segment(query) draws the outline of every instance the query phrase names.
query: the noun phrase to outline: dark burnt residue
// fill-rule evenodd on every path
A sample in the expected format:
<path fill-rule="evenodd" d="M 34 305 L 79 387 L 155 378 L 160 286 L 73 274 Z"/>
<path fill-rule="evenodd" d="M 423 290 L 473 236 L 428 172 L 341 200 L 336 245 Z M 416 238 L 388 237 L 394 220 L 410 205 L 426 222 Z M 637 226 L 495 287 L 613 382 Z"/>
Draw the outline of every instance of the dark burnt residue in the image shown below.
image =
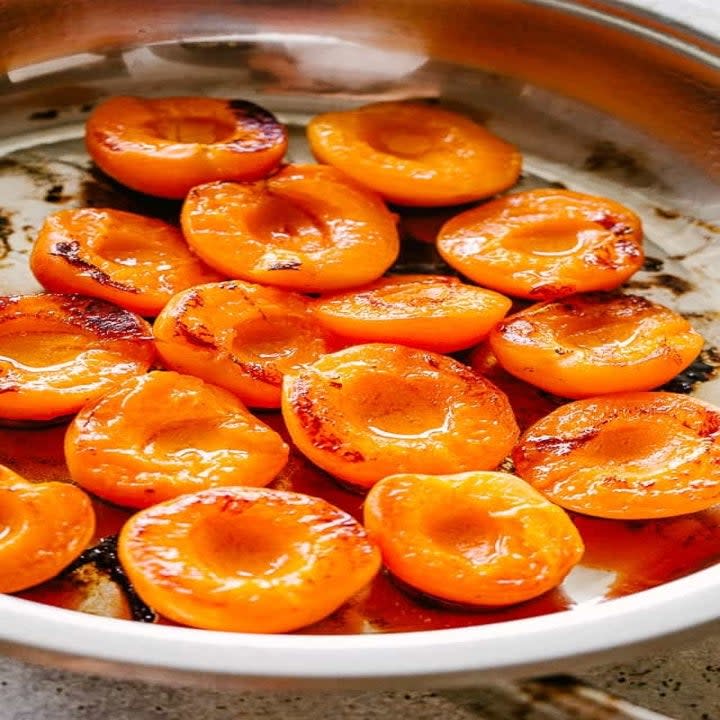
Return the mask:
<path fill-rule="evenodd" d="M 670 392 L 689 394 L 700 384 L 716 377 L 720 363 L 720 352 L 715 348 L 711 347 L 702 351 L 700 355 L 695 359 L 691 365 L 659 389 Z"/>
<path fill-rule="evenodd" d="M 131 293 L 137 293 L 138 289 L 134 287 L 115 281 L 105 272 L 82 257 L 80 243 L 76 241 L 59 241 L 54 244 L 50 250 L 50 255 L 61 258 L 71 265 L 80 269 L 95 281 L 102 285 L 114 288 L 121 291 Z"/>
<path fill-rule="evenodd" d="M 682 295 L 695 290 L 694 285 L 685 279 L 675 275 L 667 273 L 660 273 L 645 280 L 633 280 L 626 283 L 625 287 L 631 289 L 642 289 L 663 288 L 668 290 L 677 296 Z"/>
<path fill-rule="evenodd" d="M 274 365 L 255 362 L 244 360 L 232 354 L 228 357 L 241 371 L 253 379 L 266 384 L 279 387 L 282 382 L 282 374 Z"/>
<path fill-rule="evenodd" d="M 191 345 L 204 349 L 215 351 L 217 348 L 214 338 L 208 330 L 203 326 L 200 327 L 204 334 L 199 334 L 185 323 L 178 319 L 175 326 L 175 334 Z"/>
<path fill-rule="evenodd" d="M 56 119 L 59 115 L 58 109 L 48 109 L 47 110 L 35 111 L 28 116 L 28 120 L 35 121 L 49 120 Z"/>
<path fill-rule="evenodd" d="M 661 259 L 649 256 L 646 256 L 642 267 L 643 270 L 649 272 L 660 272 L 664 267 L 664 263 Z"/>
<path fill-rule="evenodd" d="M 228 105 L 243 133 L 241 138 L 235 137 L 224 144 L 238 152 L 257 152 L 274 147 L 286 141 L 287 133 L 285 128 L 272 113 L 253 103 L 243 100 L 235 99 L 228 101 Z"/>
<path fill-rule="evenodd" d="M 11 249 L 10 243 L 9 241 L 14 231 L 11 212 L 0 210 L 0 260 L 5 258 L 10 253 Z"/>
<path fill-rule="evenodd" d="M 153 339 L 147 335 L 146 328 L 140 318 L 128 311 L 116 306 L 111 303 L 78 295 L 61 296 L 60 309 L 72 324 L 83 329 L 99 338 L 107 340 L 125 340 L 136 341 Z"/>
<path fill-rule="evenodd" d="M 97 571 L 106 575 L 110 580 L 118 585 L 126 597 L 131 613 L 132 619 L 141 622 L 152 623 L 157 620 L 157 615 L 154 610 L 141 600 L 121 565 L 118 557 L 117 536 L 113 535 L 101 539 L 99 543 L 85 551 L 63 571 L 63 576 L 69 576 L 78 570 L 88 565 L 94 566 Z"/>
<path fill-rule="evenodd" d="M 657 178 L 648 171 L 640 157 L 625 150 L 619 149 L 614 143 L 607 141 L 599 141 L 592 145 L 589 153 L 583 162 L 583 168 L 588 171 L 617 176 L 627 181 L 632 181 L 636 184 L 651 185 L 657 183 Z"/>
<path fill-rule="evenodd" d="M 46 192 L 44 198 L 44 202 L 55 203 L 61 203 L 69 199 L 68 197 L 63 195 L 63 185 L 59 183 L 52 185 Z"/>
<path fill-rule="evenodd" d="M 672 220 L 680 219 L 702 229 L 715 234 L 720 233 L 720 225 L 715 223 L 683 214 L 677 210 L 656 206 L 653 208 L 655 215 L 663 219 Z"/>

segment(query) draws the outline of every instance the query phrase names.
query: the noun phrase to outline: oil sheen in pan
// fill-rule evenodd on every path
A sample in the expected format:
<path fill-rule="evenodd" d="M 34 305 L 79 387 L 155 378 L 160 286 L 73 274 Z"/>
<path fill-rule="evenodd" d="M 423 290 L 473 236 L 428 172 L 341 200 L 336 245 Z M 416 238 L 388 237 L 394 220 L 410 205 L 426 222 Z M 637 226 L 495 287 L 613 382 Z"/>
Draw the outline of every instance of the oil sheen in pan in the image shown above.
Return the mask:
<path fill-rule="evenodd" d="M 392 632 L 476 625 L 551 613 L 636 592 L 691 573 L 720 560 L 720 511 L 712 510 L 691 516 L 660 521 L 623 523 L 579 516 L 574 517 L 588 548 L 584 559 L 558 590 L 517 607 L 478 613 L 445 607 L 403 591 L 383 574 L 368 589 L 329 618 L 301 632 L 322 633 Z M 720 401 L 720 393 L 715 376 L 720 355 L 714 346 L 720 342 L 720 297 L 714 296 L 701 272 L 704 252 L 716 237 L 718 228 L 675 208 L 663 181 L 645 167 L 639 154 L 626 152 L 610 141 L 583 144 L 571 163 L 534 152 L 543 142 L 535 138 L 535 148 L 525 148 L 511 122 L 493 128 L 520 145 L 525 157 L 525 170 L 519 188 L 556 186 L 607 195 L 625 202 L 642 215 L 647 232 L 645 266 L 626 287 L 633 292 L 653 298 L 686 314 L 709 341 L 700 359 L 666 387 L 674 392 L 691 392 L 712 401 Z M 44 130 L 39 126 L 54 123 L 55 114 L 32 118 L 39 131 L 27 136 L 25 145 L 0 159 L 0 294 L 39 291 L 27 267 L 27 256 L 36 231 L 46 214 L 60 208 L 82 206 L 118 208 L 172 220 L 177 219 L 180 203 L 149 198 L 121 187 L 92 168 L 83 149 L 81 124 Z M 59 578 L 22 593 L 25 598 L 97 614 L 151 621 L 155 618 L 134 596 L 117 567 L 112 540 L 129 513 L 95 500 L 98 517 L 97 546 Z M 0 428 L 0 460 L 34 480 L 67 479 L 62 454 L 63 425 L 40 429 Z M 429 240 L 452 211 L 414 210 L 400 213 L 404 247 L 396 272 L 448 272 Z M 274 486 L 320 495 L 358 516 L 362 499 L 339 487 L 296 452 Z M 560 401 L 519 383 L 505 391 L 521 395 L 528 418 L 547 411 Z M 291 161 L 312 161 L 304 142 L 303 115 L 277 114 L 291 125 Z M 262 418 L 275 426 L 281 423 L 270 413 Z M 91 108 L 77 107 L 80 117 Z"/>

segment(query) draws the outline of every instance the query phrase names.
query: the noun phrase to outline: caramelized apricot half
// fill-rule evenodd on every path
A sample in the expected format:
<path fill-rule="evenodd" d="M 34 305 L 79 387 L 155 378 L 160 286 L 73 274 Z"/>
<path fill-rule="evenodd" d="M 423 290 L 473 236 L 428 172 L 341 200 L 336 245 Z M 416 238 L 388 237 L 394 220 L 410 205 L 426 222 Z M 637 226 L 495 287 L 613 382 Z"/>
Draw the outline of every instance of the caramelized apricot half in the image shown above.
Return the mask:
<path fill-rule="evenodd" d="M 635 213 L 622 205 L 609 199 L 560 189 L 539 189 L 510 194 L 462 213 L 446 223 L 438 235 L 437 247 L 444 260 L 459 272 L 482 285 L 513 296 L 539 300 L 549 300 L 581 292 L 615 289 L 641 268 L 644 259 L 641 221 Z"/>
<path fill-rule="evenodd" d="M 308 125 L 307 133 L 312 152 L 319 161 L 335 166 L 363 185 L 379 193 L 390 202 L 413 206 L 437 206 L 458 204 L 490 196 L 512 186 L 519 178 L 522 157 L 514 147 L 467 117 L 443 108 L 415 102 L 383 102 L 346 111 L 325 113 L 314 117 Z"/>
<path fill-rule="evenodd" d="M 568 509 L 594 516 L 624 520 L 669 517 L 702 510 L 720 502 L 720 410 L 695 398 L 666 392 L 620 394 L 575 401 L 559 408 L 527 430 L 512 454 L 518 474 L 554 502 Z"/>
<path fill-rule="evenodd" d="M 466 366 L 448 357 L 399 345 L 367 343 L 330 354 L 287 375 L 283 385 L 282 411 L 290 436 L 300 451 L 317 465 L 335 477 L 358 488 L 368 488 L 387 475 L 403 472 L 443 473 L 476 469 L 493 469 L 506 457 L 519 435 L 518 427 L 505 395 Z"/>
<path fill-rule="evenodd" d="M 280 633 L 299 629 L 329 615 L 370 582 L 380 568 L 380 554 L 362 526 L 346 513 L 318 498 L 284 491 L 253 488 L 230 487 L 211 489 L 177 498 L 141 511 L 127 522 L 119 537 L 119 558 L 137 592 L 146 603 L 175 622 L 206 629 L 258 633 Z"/>
<path fill-rule="evenodd" d="M 174 370 L 196 376 L 233 392 L 246 404 L 253 407 L 279 407 L 281 382 L 284 374 L 305 363 L 312 362 L 333 347 L 326 332 L 312 316 L 308 299 L 298 294 L 240 281 L 231 281 L 195 287 L 177 294 L 155 320 L 154 331 L 158 352 L 165 365 Z"/>
<path fill-rule="evenodd" d="M 702 348 L 703 339 L 682 316 L 670 309 L 638 296 L 626 295 L 588 294 L 536 305 L 510 316 L 497 325 L 488 338 L 498 360 L 507 371 L 525 381 L 563 397 L 578 398 L 609 393 L 651 389 L 662 385 L 691 364 Z"/>
<path fill-rule="evenodd" d="M 397 343 L 444 353 L 467 348 L 478 343 L 505 315 L 511 306 L 511 301 L 498 293 L 462 283 L 457 278 L 437 275 L 408 275 L 382 278 L 367 286 L 356 290 L 323 297 L 314 303 L 313 309 L 316 317 L 328 330 L 344 338 L 358 342 L 382 342 Z"/>
<path fill-rule="evenodd" d="M 43 287 L 52 292 L 79 293 L 107 300 L 144 316 L 155 316 L 173 295 L 192 286 L 222 280 L 221 276 L 203 264 L 188 248 L 180 231 L 168 223 L 132 213 L 111 209 L 82 208 L 62 210 L 48 216 L 41 227 L 30 257 L 30 268 Z"/>
<path fill-rule="evenodd" d="M 380 547 L 385 565 L 392 574 L 406 584 L 432 597 L 468 606 L 503 606 L 532 599 L 558 586 L 582 556 L 584 547 L 579 533 L 565 512 L 550 502 L 520 478 L 500 472 L 467 472 L 450 475 L 398 474 L 383 479 L 371 489 L 365 501 L 364 522 L 370 536 Z"/>
<path fill-rule="evenodd" d="M 197 187 L 190 191 L 182 210 L 182 227 L 190 247 L 209 265 L 228 276 L 284 288 L 312 292 L 342 289 L 361 285 L 381 276 L 395 260 L 400 249 L 395 219 L 377 195 L 362 188 L 334 168 L 311 165 L 289 165 L 268 179 L 252 183 L 215 183 Z"/>
<path fill-rule="evenodd" d="M 4 466 L 0 466 L 0 593 L 17 592 L 49 580 L 58 574 L 84 550 L 92 538 L 95 527 L 95 518 L 90 498 L 79 488 L 63 482 L 31 483 Z"/>
<path fill-rule="evenodd" d="M 87 490 L 118 505 L 142 508 L 183 494 L 221 485 L 263 486 L 270 482 L 286 463 L 290 451 L 279 435 L 254 417 L 233 394 L 190 376 L 157 371 L 124 382 L 94 402 L 84 407 L 69 426 L 65 441 L 65 454 L 72 479 Z"/>
<path fill-rule="evenodd" d="M 193 186 L 217 180 L 253 180 L 266 176 L 280 164 L 287 148 L 287 131 L 268 110 L 247 101 L 196 97 L 149 98 L 118 96 L 107 100 L 96 107 L 87 120 L 85 140 L 88 153 L 101 170 L 127 187 L 152 195 L 169 198 L 183 198 Z"/>
<path fill-rule="evenodd" d="M 119 382 L 147 371 L 155 356 L 150 326 L 142 318 L 107 302 L 75 295 L 0 296 L 0 417 L 13 420 L 47 420 L 77 412 L 85 403 L 93 400 Z"/>

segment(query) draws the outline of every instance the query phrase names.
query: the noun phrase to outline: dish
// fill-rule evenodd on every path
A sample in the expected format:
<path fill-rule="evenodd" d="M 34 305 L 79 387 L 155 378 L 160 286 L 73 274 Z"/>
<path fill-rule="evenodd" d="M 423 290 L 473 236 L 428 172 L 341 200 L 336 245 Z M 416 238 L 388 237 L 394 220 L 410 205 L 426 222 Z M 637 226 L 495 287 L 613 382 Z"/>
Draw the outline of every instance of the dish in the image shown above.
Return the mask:
<path fill-rule="evenodd" d="M 568 630 L 575 626 L 576 618 L 584 618 L 585 623 L 594 618 L 599 624 L 582 625 L 587 628 L 597 627 L 599 634 L 594 636 L 595 643 L 600 636 L 612 631 L 614 626 L 617 631 L 621 625 L 613 625 L 611 618 L 616 612 L 623 614 L 627 612 L 626 618 L 629 619 L 633 617 L 632 609 L 634 605 L 628 601 L 635 601 L 642 600 L 641 605 L 646 601 L 649 608 L 653 607 L 657 608 L 663 606 L 667 603 L 672 604 L 672 598 L 678 596 L 673 594 L 672 588 L 675 583 L 669 583 L 663 587 L 662 601 L 660 595 L 653 601 L 655 591 L 651 590 L 645 593 L 620 600 L 614 601 L 606 606 L 597 606 L 597 608 L 591 608 L 579 609 L 570 613 L 563 613 L 564 618 L 573 615 L 572 619 L 568 618 Z M 468 649 L 474 646 L 478 647 L 476 644 L 480 639 L 477 634 L 466 631 L 461 637 L 454 638 L 450 637 L 442 638 L 440 633 L 429 633 L 426 641 L 427 652 L 422 654 L 419 650 L 423 645 L 423 641 L 418 639 L 412 640 L 411 635 L 401 635 L 393 636 L 396 640 L 398 649 L 414 647 L 418 649 L 418 657 L 422 656 L 423 662 L 429 661 L 431 654 L 430 648 L 434 646 L 437 650 L 438 663 L 439 659 L 443 654 L 440 648 L 452 646 L 454 642 L 458 642 L 454 649 L 449 651 L 453 656 L 456 651 L 463 655 L 463 650 L 460 648 Z M 530 620 L 526 620 L 510 623 L 504 623 L 499 626 L 489 626 L 486 628 L 478 628 L 484 632 L 481 634 L 482 638 L 505 638 L 525 636 L 525 632 L 541 632 L 544 628 L 549 631 L 554 626 L 552 622 L 548 625 L 544 625 L 535 621 L 545 621 L 556 616 L 548 616 L 548 618 L 538 618 Z M 332 655 L 331 650 L 334 646 L 328 643 L 324 646 L 316 643 L 316 641 L 327 640 L 333 640 L 330 638 L 308 638 L 307 644 L 296 644 L 294 653 L 292 644 L 295 638 L 288 638 L 289 642 L 288 646 L 290 649 L 288 657 L 295 655 L 295 651 L 300 654 L 296 656 L 299 659 L 302 654 L 302 648 L 307 648 L 307 652 L 313 655 L 317 652 L 322 652 L 321 648 L 325 648 L 328 652 L 328 661 Z M 352 638 L 342 637 L 343 646 L 347 647 L 350 653 L 348 660 L 352 654 L 351 650 L 356 649 L 362 650 L 363 648 L 368 651 L 365 656 L 366 662 L 370 662 L 370 656 L 375 652 L 380 651 L 381 653 L 383 646 L 387 649 L 393 647 L 393 644 L 385 645 L 381 642 L 377 643 L 375 651 L 372 650 L 373 645 L 362 645 L 365 640 L 373 640 L 373 638 Z M 172 645 L 173 639 L 181 641 L 183 630 L 176 628 L 145 628 L 145 630 L 160 631 L 155 637 L 158 638 L 157 642 L 163 642 L 166 640 Z M 413 674 L 417 672 L 428 674 L 439 668 L 437 663 L 432 663 L 423 670 L 417 664 L 411 663 L 403 663 L 402 668 L 396 668 L 394 674 Z M 691 587 L 697 590 L 699 596 L 702 596 L 703 579 L 713 576 L 714 568 L 695 575 L 688 579 L 688 584 L 684 585 L 684 589 L 689 591 Z M 508 658 L 513 656 L 512 648 L 509 646 L 504 649 L 499 651 L 496 657 L 497 662 L 488 663 L 485 667 L 490 671 L 494 668 L 500 669 L 505 664 L 503 661 L 503 653 L 509 653 L 509 655 L 505 655 L 506 663 Z M 338 674 L 337 667 L 337 663 L 341 655 L 338 643 L 335 647 L 338 651 L 338 655 L 334 655 L 334 663 L 328 664 L 323 664 L 326 660 L 319 660 L 318 665 L 314 665 L 312 675 L 316 672 L 321 672 L 323 667 L 325 672 L 329 672 L 332 664 L 336 665 L 332 675 Z M 444 657 L 449 663 L 447 667 L 451 667 L 455 672 L 459 672 L 458 678 L 462 673 L 463 663 L 467 663 L 467 659 L 459 656 L 455 656 L 455 660 L 450 660 L 449 656 Z M 655 635 L 654 631 L 647 625 L 641 625 L 633 628 L 632 635 L 629 634 L 632 639 L 637 640 L 641 638 L 644 632 L 650 635 Z M 548 168 L 554 171 L 555 178 L 551 175 L 547 179 L 558 181 L 563 181 L 562 172 L 560 167 L 550 162 L 544 166 L 544 171 L 548 173 Z M 67 162 L 69 157 L 72 162 L 72 153 L 77 151 L 71 150 L 72 143 L 68 143 L 60 152 L 60 160 Z M 259 647 L 254 641 L 249 641 L 246 644 L 243 637 L 243 644 L 241 649 L 238 645 L 236 652 L 241 654 L 245 652 L 250 648 Z M 125 637 L 131 637 L 137 630 L 134 625 L 132 630 L 121 629 L 117 631 L 113 630 L 112 634 L 120 633 Z M 712 614 L 699 612 L 698 614 L 694 614 L 691 622 L 707 620 Z M 560 657 L 564 653 L 568 653 L 568 647 L 561 641 L 556 638 L 555 639 L 560 649 Z M 232 647 L 232 640 L 224 640 L 219 637 L 216 639 L 220 645 L 227 648 Z M 36 612 L 49 612 L 44 608 L 39 608 L 33 607 L 28 610 L 26 605 L 25 608 L 33 617 Z M 80 618 L 81 626 L 86 620 L 91 623 L 104 621 L 95 618 Z M 225 662 L 225 671 L 229 673 L 237 673 L 237 664 L 234 669 L 229 667 L 230 663 Z M 113 653 L 117 659 L 118 653 L 122 655 L 121 648 L 116 648 L 106 654 L 109 658 Z M 532 158 L 536 168 L 539 168 L 544 163 L 536 156 Z M 378 661 L 379 672 L 381 673 L 388 669 L 388 665 Z M 587 651 L 589 648 L 587 644 L 578 643 L 577 648 L 580 651 Z M 74 618 L 72 623 L 70 623 L 69 627 L 79 628 L 78 619 Z M 669 628 L 663 623 L 659 623 L 658 631 L 663 632 Z M 505 102 L 512 101 L 512 89 L 509 94 L 505 96 Z M 568 177 L 574 188 L 578 186 L 575 178 Z M 268 648 L 278 648 L 283 646 L 269 642 Z M 278 662 L 278 672 L 272 673 L 275 675 L 282 675 L 283 671 Z M 517 663 L 517 655 L 515 655 L 515 670 L 518 671 L 522 668 Z M 679 615 L 673 615 L 671 610 L 667 613 L 672 617 L 674 621 L 677 621 Z M 202 645 L 207 641 L 203 638 L 198 637 L 196 641 Z M 600 153 L 595 153 L 595 162 L 600 162 Z M 697 606 L 690 602 L 693 612 L 699 610 Z M 54 152 L 47 146 L 43 148 L 43 152 Z M 607 176 L 603 178 L 603 182 L 612 182 L 612 178 L 608 180 Z M 608 614 L 608 609 L 611 606 L 617 609 Z M 552 661 L 552 656 L 558 656 L 552 651 L 548 660 Z M 665 290 L 658 290 L 661 296 L 666 295 Z M 368 665 L 364 665 L 363 672 L 368 673 Z M 269 672 L 273 672 L 269 669 L 272 662 L 272 660 L 265 669 Z M 62 194 L 68 189 L 64 187 L 58 194 Z M 650 282 L 650 280 L 641 278 L 640 282 Z M 165 661 L 158 661 L 157 656 L 154 656 L 154 661 L 161 663 Z M 685 296 L 692 293 L 682 293 L 683 299 L 686 300 Z M 186 636 L 186 642 L 195 642 L 195 640 L 191 640 Z M 152 662 L 152 654 L 145 657 Z M 662 275 L 662 272 L 655 271 L 656 276 Z M 428 636 L 435 636 L 434 640 L 430 641 Z M 133 648 L 125 646 L 125 652 Z M 535 657 L 536 659 L 540 657 L 542 653 L 538 653 Z M 474 636 L 473 640 L 468 639 L 472 633 Z M 27 207 L 27 203 L 23 203 L 23 210 Z M 704 385 L 707 388 L 711 387 L 711 383 Z M 510 635 L 506 635 L 508 628 L 510 628 Z M 154 642 L 151 635 L 148 642 Z M 251 670 L 250 664 L 244 669 Z M 532 652 L 525 657 L 533 657 Z M 172 635 L 173 632 L 180 633 L 180 635 Z M 693 186 L 688 184 L 684 186 L 689 188 Z M 170 635 L 165 635 L 166 631 L 170 632 Z M 90 649 L 86 645 L 85 652 Z M 618 170 L 617 162 L 614 169 Z M 523 623 L 532 623 L 529 625 L 523 625 Z M 616 642 L 616 637 L 610 642 Z M 203 669 L 208 670 L 207 664 Z M 512 113 L 505 116 L 512 117 Z M 46 188 L 46 192 L 53 188 Z M 63 613 L 59 611 L 59 618 Z M 339 672 L 344 675 L 344 670 Z M 626 180 L 624 186 L 628 186 Z M 683 625 L 677 626 L 673 625 L 673 627 L 680 627 Z M 178 663 L 172 663 L 177 667 Z M 600 630 L 601 626 L 606 629 Z M 234 642 L 238 643 L 237 637 Z M 63 622 L 68 618 L 64 617 Z M 635 180 L 639 180 L 636 175 Z M 76 175 L 75 180 L 79 178 Z M 607 194 L 613 194 L 608 191 Z M 656 606 L 654 603 L 660 603 Z M 636 611 L 639 608 L 635 606 Z M 474 669 L 477 670 L 477 664 Z M 342 666 L 345 667 L 344 661 Z M 671 273 L 663 273 L 666 275 Z M 589 587 L 586 583 L 585 587 Z M 627 599 L 628 603 L 624 603 Z M 80 631 L 80 635 L 84 634 Z M 588 636 L 588 640 L 592 639 Z M 470 677 L 469 673 L 466 677 Z M 564 631 L 560 634 L 565 634 Z M 586 183 L 588 179 L 586 176 Z M 665 206 L 663 203 L 663 210 Z"/>

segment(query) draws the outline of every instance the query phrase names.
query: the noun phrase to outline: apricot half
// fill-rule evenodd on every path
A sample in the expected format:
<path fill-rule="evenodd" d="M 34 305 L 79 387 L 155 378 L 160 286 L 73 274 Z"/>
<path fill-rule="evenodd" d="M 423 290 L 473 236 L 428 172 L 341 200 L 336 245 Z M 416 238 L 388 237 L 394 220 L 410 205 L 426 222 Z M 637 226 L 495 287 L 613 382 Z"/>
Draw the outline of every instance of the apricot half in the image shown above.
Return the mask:
<path fill-rule="evenodd" d="M 319 292 L 349 288 L 367 283 L 381 276 L 396 259 L 400 247 L 395 218 L 375 194 L 361 187 L 334 168 L 311 165 L 288 165 L 268 179 L 252 183 L 215 183 L 192 188 L 182 210 L 182 228 L 190 247 L 210 266 L 230 277 L 306 292 Z"/>
<path fill-rule="evenodd" d="M 469 606 L 497 606 L 513 604 L 534 598 L 557 586 L 582 556 L 584 548 L 580 535 L 566 513 L 518 477 L 498 472 L 468 472 L 452 475 L 400 474 L 384 478 L 370 490 L 365 502 L 364 521 L 371 538 L 380 546 L 385 566 L 398 579 L 432 597 Z"/>
<path fill-rule="evenodd" d="M 117 383 L 147 371 L 155 356 L 150 326 L 140 317 L 107 302 L 75 295 L 0 296 L 0 417 L 15 420 L 48 420 L 76 412 L 87 402 L 96 398 Z"/>
<path fill-rule="evenodd" d="M 65 440 L 65 454 L 72 479 L 87 490 L 118 505 L 142 508 L 186 493 L 220 485 L 262 486 L 270 482 L 286 463 L 289 450 L 278 434 L 251 415 L 238 399 L 229 392 L 190 376 L 156 371 L 124 382 L 94 402 L 85 406 L 70 425 Z"/>
<path fill-rule="evenodd" d="M 230 281 L 196 287 L 178 294 L 167 305 L 154 322 L 154 332 L 159 356 L 169 368 L 201 378 L 233 392 L 246 404 L 253 407 L 278 407 L 280 403 L 280 388 L 283 375 L 302 364 L 312 362 L 332 348 L 332 341 L 325 330 L 312 315 L 308 299 L 298 294 L 242 281 Z"/>
<path fill-rule="evenodd" d="M 361 184 L 381 194 L 385 199 L 400 205 L 423 206 L 437 206 L 458 204 L 490 196 L 512 186 L 519 178 L 522 157 L 514 147 L 467 117 L 441 107 L 415 102 L 382 102 L 346 111 L 325 113 L 314 117 L 308 125 L 307 134 L 312 152 L 319 161 L 336 167 Z"/>
<path fill-rule="evenodd" d="M 193 186 L 217 180 L 253 180 L 266 176 L 280 164 L 287 148 L 287 131 L 269 111 L 248 101 L 197 97 L 146 98 L 126 96 L 117 96 L 104 101 L 93 110 L 87 121 L 85 139 L 88 152 L 100 169 L 124 185 L 147 194 L 169 198 L 183 198 Z"/>
<path fill-rule="evenodd" d="M 448 357 L 399 345 L 368 344 L 351 347 L 323 357 L 288 374 L 283 384 L 282 411 L 289 432 L 298 449 L 317 465 L 342 481 L 366 489 L 387 475 L 403 472 L 447 473 L 475 469 L 494 469 L 508 454 L 520 433 L 506 396 L 489 382 L 464 365 Z"/>
<path fill-rule="evenodd" d="M 560 407 L 528 429 L 513 452 L 517 473 L 552 501 L 568 509 L 594 516 L 624 520 L 668 517 L 699 511 L 720 503 L 720 410 L 695 398 L 664 392 L 619 394 L 576 401 Z"/>
<path fill-rule="evenodd" d="M 63 570 L 86 548 L 94 533 L 95 517 L 90 499 L 81 489 L 63 482 L 31 483 L 4 466 L 0 466 L 0 593 L 18 592 L 51 579 Z"/>
<path fill-rule="evenodd" d="M 537 300 L 549 300 L 581 292 L 615 289 L 643 265 L 643 234 L 640 218 L 629 209 L 610 199 L 560 189 L 538 189 L 510 194 L 459 214 L 442 227 L 437 240 L 438 251 L 449 265 L 479 284 L 509 295 Z"/>
<path fill-rule="evenodd" d="M 638 296 L 595 293 L 576 296 L 532 306 L 501 321 L 490 334 L 489 341 L 493 352 L 504 369 L 521 379 L 563 397 L 578 398 L 609 393 L 653 389 L 668 381 L 691 364 L 702 348 L 703 340 L 686 319 L 671 309 Z"/>
<path fill-rule="evenodd" d="M 141 599 L 163 615 L 182 624 L 206 629 L 258 633 L 290 632 L 311 624 L 329 615 L 370 582 L 380 568 L 380 554 L 361 525 L 346 513 L 318 498 L 285 491 L 253 488 L 224 487 L 186 495 L 141 511 L 129 520 L 119 536 L 119 558 Z"/>
<path fill-rule="evenodd" d="M 49 215 L 41 227 L 30 257 L 32 272 L 44 288 L 52 292 L 79 293 L 107 300 L 144 316 L 155 316 L 173 295 L 191 286 L 221 280 L 221 276 L 206 266 L 189 250 L 179 229 L 163 221 L 113 209 L 82 208 L 63 210 Z"/>

